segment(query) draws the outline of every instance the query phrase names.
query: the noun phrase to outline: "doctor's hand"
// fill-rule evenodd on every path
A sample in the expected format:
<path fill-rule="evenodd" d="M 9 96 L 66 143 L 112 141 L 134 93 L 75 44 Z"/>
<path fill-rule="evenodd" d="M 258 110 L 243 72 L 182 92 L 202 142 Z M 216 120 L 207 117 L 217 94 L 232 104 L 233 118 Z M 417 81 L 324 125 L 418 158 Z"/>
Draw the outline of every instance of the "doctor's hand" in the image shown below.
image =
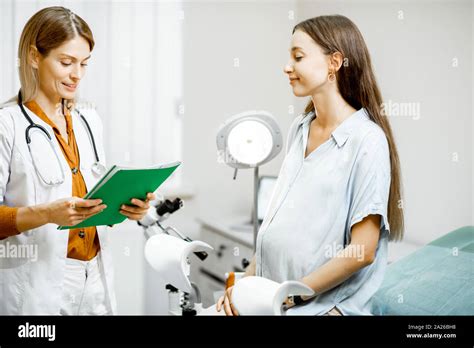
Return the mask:
<path fill-rule="evenodd" d="M 53 223 L 62 226 L 73 226 L 102 211 L 106 208 L 106 204 L 102 204 L 102 199 L 84 199 L 77 197 L 72 197 L 54 201 L 46 205 L 47 219 L 49 223 Z"/>
<path fill-rule="evenodd" d="M 135 198 L 131 199 L 132 205 L 122 205 L 120 211 L 121 214 L 124 215 L 131 220 L 135 220 L 137 221 L 142 219 L 146 214 L 150 206 L 149 203 L 152 200 L 156 199 L 155 194 L 153 193 L 147 193 L 145 202 Z"/>
<path fill-rule="evenodd" d="M 226 289 L 225 294 L 224 296 L 220 297 L 216 304 L 216 308 L 218 312 L 220 312 L 223 306 L 224 310 L 224 311 L 227 316 L 235 316 L 239 315 L 239 314 L 233 305 L 231 301 L 231 298 L 233 286 L 231 286 Z"/>

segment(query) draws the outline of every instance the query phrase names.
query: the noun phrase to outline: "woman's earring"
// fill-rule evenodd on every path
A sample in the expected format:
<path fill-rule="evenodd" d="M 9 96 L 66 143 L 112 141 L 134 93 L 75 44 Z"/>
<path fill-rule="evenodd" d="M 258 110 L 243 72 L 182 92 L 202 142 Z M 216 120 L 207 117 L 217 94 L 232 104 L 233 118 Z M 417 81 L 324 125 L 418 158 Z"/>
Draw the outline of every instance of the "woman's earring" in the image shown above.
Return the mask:
<path fill-rule="evenodd" d="M 336 72 L 332 71 L 328 74 L 328 81 L 332 82 L 335 81 L 336 77 L 335 73 Z"/>

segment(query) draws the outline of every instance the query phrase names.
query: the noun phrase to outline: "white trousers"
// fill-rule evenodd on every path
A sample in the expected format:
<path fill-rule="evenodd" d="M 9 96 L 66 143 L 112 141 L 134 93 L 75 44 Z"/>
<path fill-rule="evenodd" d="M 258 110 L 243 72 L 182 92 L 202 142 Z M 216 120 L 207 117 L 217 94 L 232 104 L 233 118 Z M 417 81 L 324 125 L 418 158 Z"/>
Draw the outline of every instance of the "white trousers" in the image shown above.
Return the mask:
<path fill-rule="evenodd" d="M 63 291 L 60 315 L 112 315 L 109 299 L 107 295 L 105 283 L 105 276 L 102 272 L 100 253 L 89 261 L 84 261 L 68 258 L 66 260 L 66 268 L 63 286 Z"/>

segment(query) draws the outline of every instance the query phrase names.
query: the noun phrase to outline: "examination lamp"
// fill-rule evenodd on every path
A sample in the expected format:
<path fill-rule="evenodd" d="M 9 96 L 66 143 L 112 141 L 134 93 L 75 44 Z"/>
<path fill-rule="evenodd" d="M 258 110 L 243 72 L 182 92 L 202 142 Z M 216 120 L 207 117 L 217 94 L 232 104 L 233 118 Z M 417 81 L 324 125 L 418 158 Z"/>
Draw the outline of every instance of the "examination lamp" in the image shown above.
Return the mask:
<path fill-rule="evenodd" d="M 256 247 L 256 240 L 258 229 L 258 220 L 257 216 L 258 208 L 258 200 L 257 200 L 259 180 L 259 167 L 274 158 L 281 151 L 283 144 L 280 128 L 271 114 L 265 111 L 247 111 L 233 116 L 222 125 L 217 134 L 217 145 L 219 160 L 234 168 L 234 180 L 236 177 L 238 169 L 243 169 L 254 168 L 254 198 L 253 215 L 254 239 L 254 251 Z"/>

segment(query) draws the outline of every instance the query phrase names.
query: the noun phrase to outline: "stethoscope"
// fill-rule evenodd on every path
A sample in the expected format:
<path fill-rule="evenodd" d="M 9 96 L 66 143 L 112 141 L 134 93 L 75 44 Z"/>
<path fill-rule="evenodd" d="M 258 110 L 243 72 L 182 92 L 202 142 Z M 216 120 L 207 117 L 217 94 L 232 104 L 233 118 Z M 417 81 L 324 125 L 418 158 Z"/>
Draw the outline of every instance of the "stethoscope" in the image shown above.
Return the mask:
<path fill-rule="evenodd" d="M 38 169 L 33 159 L 33 162 L 36 170 L 43 182 L 49 185 L 59 185 L 65 182 L 65 176 L 58 153 L 55 151 L 51 136 L 47 130 L 42 126 L 38 124 L 34 123 L 24 108 L 22 101 L 21 89 L 18 94 L 18 104 L 20 108 L 22 113 L 29 123 L 29 125 L 25 131 L 25 136 L 26 142 L 28 146 L 29 151 L 33 158 L 31 147 L 31 142 L 30 131 L 36 129 L 37 129 L 44 133 L 49 141 L 48 141 L 53 151 L 54 152 L 60 168 L 61 168 L 61 178 L 53 181 L 45 179 Z M 83 121 L 86 126 L 91 142 L 93 149 L 95 157 L 95 162 L 92 166 L 93 173 L 99 176 L 103 175 L 106 171 L 106 167 L 102 164 L 100 162 L 98 154 L 94 137 L 89 124 L 84 116 L 76 109 L 75 111 L 77 112 Z M 73 174 L 77 173 L 79 169 L 77 168 L 72 168 L 71 170 Z"/>

